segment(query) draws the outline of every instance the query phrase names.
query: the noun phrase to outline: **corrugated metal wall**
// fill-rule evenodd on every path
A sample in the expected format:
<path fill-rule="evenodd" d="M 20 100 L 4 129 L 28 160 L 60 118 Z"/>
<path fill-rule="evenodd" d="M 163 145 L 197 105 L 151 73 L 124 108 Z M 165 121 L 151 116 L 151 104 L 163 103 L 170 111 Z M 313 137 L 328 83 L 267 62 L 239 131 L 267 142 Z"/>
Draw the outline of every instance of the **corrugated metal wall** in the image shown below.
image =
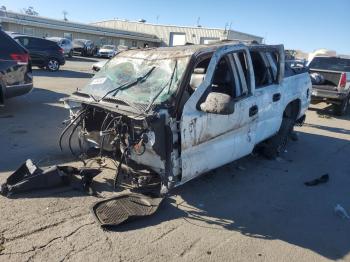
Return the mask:
<path fill-rule="evenodd" d="M 38 37 L 53 37 L 51 36 L 60 37 L 64 37 L 64 33 L 72 33 L 72 39 L 85 39 L 92 40 L 96 45 L 107 44 L 111 44 L 118 45 L 120 44 L 129 46 L 133 46 L 133 41 L 135 41 L 137 47 L 143 48 L 146 42 L 150 47 L 156 46 L 156 43 L 149 42 L 137 40 L 126 39 L 114 37 L 104 36 L 99 36 L 95 34 L 91 34 L 85 33 L 75 32 L 67 30 L 62 30 L 43 28 L 39 27 L 27 26 L 11 23 L 2 23 L 3 30 L 8 31 L 16 32 L 26 34 L 28 34 L 28 30 L 34 33 L 29 35 L 32 35 Z"/>
<path fill-rule="evenodd" d="M 233 40 L 251 41 L 254 40 L 260 43 L 262 42 L 262 38 L 260 37 L 231 30 L 226 31 L 222 29 L 213 29 L 197 27 L 183 27 L 177 26 L 159 25 L 128 21 L 120 20 L 111 20 L 107 21 L 103 21 L 92 24 L 96 25 L 116 29 L 150 34 L 155 35 L 161 39 L 163 46 L 171 45 L 171 33 L 186 33 L 186 42 L 197 44 L 202 44 L 204 39 L 213 39 L 222 40 L 226 39 Z"/>

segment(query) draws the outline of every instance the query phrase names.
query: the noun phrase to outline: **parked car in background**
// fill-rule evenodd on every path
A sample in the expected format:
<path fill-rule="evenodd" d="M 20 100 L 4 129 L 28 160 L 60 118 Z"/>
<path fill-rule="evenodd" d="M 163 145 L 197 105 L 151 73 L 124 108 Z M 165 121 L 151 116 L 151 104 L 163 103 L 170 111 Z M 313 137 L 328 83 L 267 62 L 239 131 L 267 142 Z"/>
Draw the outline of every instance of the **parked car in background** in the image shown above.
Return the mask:
<path fill-rule="evenodd" d="M 118 51 L 115 45 L 103 45 L 99 50 L 97 53 L 97 56 L 100 57 L 112 58 L 114 56 L 118 53 Z"/>
<path fill-rule="evenodd" d="M 100 61 L 96 63 L 95 62 L 92 66 L 92 69 L 95 73 L 101 70 L 101 68 L 110 60 L 103 60 L 105 61 Z"/>
<path fill-rule="evenodd" d="M 66 55 L 71 58 L 73 55 L 73 45 L 72 41 L 66 38 L 56 37 L 48 37 L 45 39 L 56 42 L 63 50 L 64 51 L 64 55 Z"/>
<path fill-rule="evenodd" d="M 50 71 L 58 71 L 61 65 L 65 65 L 64 50 L 56 44 L 58 43 L 52 41 L 41 38 L 23 35 L 14 35 L 14 39 L 29 51 L 30 58 L 33 66 L 37 66 L 40 68 L 45 68 Z"/>
<path fill-rule="evenodd" d="M 29 52 L 14 40 L 7 34 L 0 29 L 0 97 L 0 105 L 4 104 L 5 99 L 25 94 L 31 91 L 33 87 L 32 71 L 30 58 L 29 56 Z"/>
<path fill-rule="evenodd" d="M 315 56 L 309 64 L 309 71 L 313 86 L 312 97 L 312 102 L 317 103 L 323 101 L 334 105 L 335 113 L 338 115 L 343 115 L 347 113 L 349 108 L 350 100 L 350 59 L 346 58 L 339 57 L 335 57 Z"/>
<path fill-rule="evenodd" d="M 93 56 L 95 52 L 96 49 L 94 44 L 93 41 L 84 39 L 74 39 L 73 42 L 73 49 L 74 53 L 80 54 L 82 56 Z"/>
<path fill-rule="evenodd" d="M 285 63 L 289 65 L 293 70 L 297 72 L 306 71 L 308 70 L 307 64 L 307 60 L 303 59 L 295 59 L 293 60 L 286 60 Z"/>

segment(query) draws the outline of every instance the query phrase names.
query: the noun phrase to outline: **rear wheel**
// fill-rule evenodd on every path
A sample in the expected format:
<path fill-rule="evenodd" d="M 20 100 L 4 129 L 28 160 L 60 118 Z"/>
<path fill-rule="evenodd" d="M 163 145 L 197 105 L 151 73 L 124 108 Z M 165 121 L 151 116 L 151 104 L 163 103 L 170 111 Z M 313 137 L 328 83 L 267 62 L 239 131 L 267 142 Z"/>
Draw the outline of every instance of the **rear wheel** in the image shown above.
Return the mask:
<path fill-rule="evenodd" d="M 49 58 L 46 66 L 47 70 L 51 71 L 52 72 L 58 71 L 60 67 L 59 61 L 58 60 L 54 58 L 50 58 L 50 60 Z"/>
<path fill-rule="evenodd" d="M 281 126 L 277 134 L 272 137 L 266 141 L 266 143 L 263 149 L 263 153 L 266 157 L 270 159 L 274 159 L 279 156 L 286 150 L 286 147 L 295 123 L 294 119 L 290 118 L 284 117 L 282 121 Z"/>
<path fill-rule="evenodd" d="M 335 104 L 334 107 L 334 111 L 336 115 L 341 116 L 345 115 L 348 111 L 349 110 L 350 98 L 350 94 L 348 97 L 343 100 L 342 100 L 340 104 Z"/>
<path fill-rule="evenodd" d="M 68 55 L 69 58 L 72 58 L 73 56 L 73 50 L 70 50 L 70 51 Z"/>

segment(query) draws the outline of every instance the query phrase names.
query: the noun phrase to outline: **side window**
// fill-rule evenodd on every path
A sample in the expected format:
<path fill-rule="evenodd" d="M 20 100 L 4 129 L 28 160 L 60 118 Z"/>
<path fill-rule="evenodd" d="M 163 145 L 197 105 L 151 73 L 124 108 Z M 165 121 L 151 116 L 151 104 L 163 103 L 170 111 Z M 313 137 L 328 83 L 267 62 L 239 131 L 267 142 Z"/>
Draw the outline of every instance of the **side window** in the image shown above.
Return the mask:
<path fill-rule="evenodd" d="M 234 74 L 237 75 L 237 78 L 239 82 L 236 86 L 237 91 L 236 96 L 238 97 L 245 96 L 249 94 L 251 90 L 250 81 L 250 77 L 247 59 L 246 53 L 242 51 L 241 52 L 233 53 L 232 55 L 234 59 L 233 61 L 234 63 L 234 67 L 238 73 Z"/>
<path fill-rule="evenodd" d="M 269 64 L 269 67 L 270 73 L 272 77 L 272 81 L 275 83 L 279 82 L 278 81 L 278 54 L 275 52 L 266 52 L 265 54 Z"/>
<path fill-rule="evenodd" d="M 234 72 L 232 67 L 231 66 L 232 55 L 231 54 L 225 56 L 221 58 L 217 65 L 212 79 L 211 90 L 213 92 L 221 93 L 226 94 L 232 97 L 232 98 L 236 97 L 236 80 L 238 80 L 234 78 Z"/>
<path fill-rule="evenodd" d="M 200 86 L 204 79 L 206 75 L 207 71 L 211 58 L 211 56 L 208 58 L 206 58 L 197 63 L 191 75 L 189 86 L 190 86 L 190 90 L 189 88 L 190 94 L 191 94 Z"/>
<path fill-rule="evenodd" d="M 42 45 L 43 40 L 42 42 L 40 39 L 34 38 L 30 38 L 29 41 L 29 47 L 40 47 L 38 46 Z"/>
<path fill-rule="evenodd" d="M 211 83 L 197 105 L 201 111 L 209 113 L 220 114 L 228 115 L 233 113 L 234 111 L 236 99 L 242 96 L 243 92 L 243 89 L 247 89 L 244 77 L 242 68 L 239 61 L 238 54 L 236 53 L 231 53 L 222 57 L 217 64 L 211 80 Z M 244 88 L 242 85 L 243 81 L 245 84 Z"/>
<path fill-rule="evenodd" d="M 255 85 L 256 89 L 272 84 L 272 76 L 271 76 L 268 64 L 267 59 L 264 53 L 259 52 L 255 51 L 250 51 L 254 71 L 255 81 Z"/>
<path fill-rule="evenodd" d="M 25 46 L 23 47 L 28 48 L 29 46 L 29 41 L 30 43 L 29 38 L 20 37 L 22 38 L 18 38 L 18 40 L 22 46 Z"/>

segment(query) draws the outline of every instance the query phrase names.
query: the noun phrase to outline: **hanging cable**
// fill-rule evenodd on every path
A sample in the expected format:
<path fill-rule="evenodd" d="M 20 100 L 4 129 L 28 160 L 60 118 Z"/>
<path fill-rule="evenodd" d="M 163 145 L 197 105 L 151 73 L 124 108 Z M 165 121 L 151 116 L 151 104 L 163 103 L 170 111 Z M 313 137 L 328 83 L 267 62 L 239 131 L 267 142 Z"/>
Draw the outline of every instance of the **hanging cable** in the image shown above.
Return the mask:
<path fill-rule="evenodd" d="M 80 117 L 80 116 L 86 112 L 87 112 L 88 109 L 84 109 L 86 110 L 79 111 L 79 112 L 76 117 L 72 120 L 70 124 L 69 123 L 61 133 L 59 139 L 59 146 L 61 150 L 62 151 L 63 151 L 62 146 L 62 139 L 65 134 L 69 129 Z"/>

